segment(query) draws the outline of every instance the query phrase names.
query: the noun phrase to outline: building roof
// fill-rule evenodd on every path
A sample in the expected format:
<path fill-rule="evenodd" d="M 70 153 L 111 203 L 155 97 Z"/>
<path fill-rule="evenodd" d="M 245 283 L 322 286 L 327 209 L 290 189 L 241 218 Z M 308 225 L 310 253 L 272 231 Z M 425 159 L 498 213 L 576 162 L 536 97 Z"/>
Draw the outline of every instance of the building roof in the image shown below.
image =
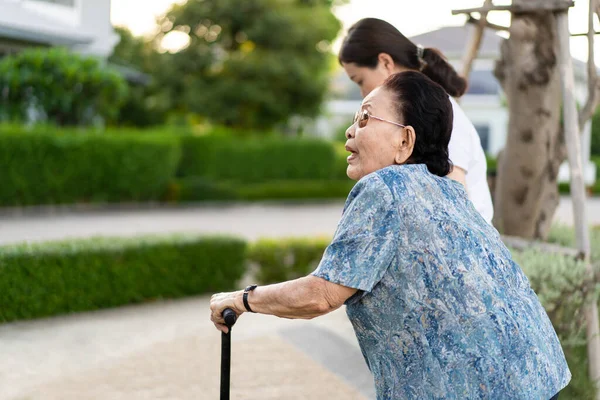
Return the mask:
<path fill-rule="evenodd" d="M 474 27 L 471 23 L 464 26 L 453 26 L 445 27 L 429 32 L 414 36 L 410 38 L 414 43 L 419 44 L 425 47 L 430 47 L 439 49 L 449 58 L 461 58 L 473 33 Z M 483 38 L 478 56 L 478 58 L 488 58 L 495 59 L 500 57 L 500 46 L 505 39 L 497 34 L 493 29 L 485 28 Z"/>
<path fill-rule="evenodd" d="M 2 12 L 0 12 L 0 37 L 35 43 L 54 45 L 71 45 L 92 43 L 93 39 L 73 27 L 54 19 L 49 18 L 30 9 L 25 9 L 21 4 L 9 1 L 0 1 L 2 8 Z"/>

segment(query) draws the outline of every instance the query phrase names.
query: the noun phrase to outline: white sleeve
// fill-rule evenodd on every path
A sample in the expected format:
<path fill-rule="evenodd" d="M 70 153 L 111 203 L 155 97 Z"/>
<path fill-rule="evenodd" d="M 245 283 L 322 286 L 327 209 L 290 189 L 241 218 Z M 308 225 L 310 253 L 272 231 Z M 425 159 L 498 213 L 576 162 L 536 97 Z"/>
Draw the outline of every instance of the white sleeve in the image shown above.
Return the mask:
<path fill-rule="evenodd" d="M 449 150 L 449 157 L 454 166 L 456 166 L 468 172 L 471 166 L 474 157 L 473 140 L 472 141 L 473 135 L 477 135 L 475 128 L 464 112 L 456 102 L 451 97 L 451 101 L 453 108 L 453 128 L 448 148 Z"/>

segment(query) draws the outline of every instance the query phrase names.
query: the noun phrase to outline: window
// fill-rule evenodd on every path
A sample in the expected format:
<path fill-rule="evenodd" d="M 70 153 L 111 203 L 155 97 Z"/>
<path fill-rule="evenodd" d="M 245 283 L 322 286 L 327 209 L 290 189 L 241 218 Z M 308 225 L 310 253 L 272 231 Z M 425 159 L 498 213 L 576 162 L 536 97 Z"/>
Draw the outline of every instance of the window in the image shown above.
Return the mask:
<path fill-rule="evenodd" d="M 471 72 L 469 80 L 469 86 L 466 94 L 481 95 L 495 95 L 499 94 L 500 90 L 500 86 L 492 71 L 490 70 L 475 70 Z"/>
<path fill-rule="evenodd" d="M 77 0 L 31 0 L 33 1 L 49 3 L 65 6 L 73 8 L 74 6 L 75 8 L 75 1 Z"/>
<path fill-rule="evenodd" d="M 481 144 L 483 149 L 486 153 L 489 152 L 490 129 L 489 125 L 485 124 L 475 124 L 475 128 L 480 138 Z"/>

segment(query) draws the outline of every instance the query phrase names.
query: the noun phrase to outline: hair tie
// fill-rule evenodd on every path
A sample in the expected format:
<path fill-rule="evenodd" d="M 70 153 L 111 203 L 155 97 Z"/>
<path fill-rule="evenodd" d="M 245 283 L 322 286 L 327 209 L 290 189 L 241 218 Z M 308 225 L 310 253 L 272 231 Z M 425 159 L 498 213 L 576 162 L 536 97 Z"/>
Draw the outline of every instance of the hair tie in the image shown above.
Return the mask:
<path fill-rule="evenodd" d="M 418 44 L 416 45 L 417 49 L 417 56 L 420 66 L 419 70 L 423 70 L 427 64 L 424 60 L 423 58 L 424 54 L 424 48 L 422 45 Z"/>
<path fill-rule="evenodd" d="M 424 47 L 422 45 L 418 44 L 417 45 L 417 56 L 420 61 L 423 59 Z"/>

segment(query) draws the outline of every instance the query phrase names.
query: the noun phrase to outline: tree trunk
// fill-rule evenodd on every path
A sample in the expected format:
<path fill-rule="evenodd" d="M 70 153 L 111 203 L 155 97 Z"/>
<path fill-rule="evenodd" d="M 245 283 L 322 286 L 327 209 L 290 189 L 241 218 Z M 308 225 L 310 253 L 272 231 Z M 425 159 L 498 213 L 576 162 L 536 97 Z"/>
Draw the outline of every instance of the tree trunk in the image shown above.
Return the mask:
<path fill-rule="evenodd" d="M 559 166 L 567 156 L 560 126 L 561 96 L 560 79 L 557 62 L 558 41 L 555 19 L 552 12 L 532 13 L 513 13 L 510 31 L 510 38 L 503 43 L 501 50 L 501 58 L 496 65 L 495 74 L 501 83 L 506 94 L 509 110 L 509 121 L 506 146 L 498 163 L 498 175 L 496 184 L 494 225 L 504 234 L 534 239 L 546 239 L 559 201 L 557 182 Z M 514 0 L 513 4 L 526 2 L 528 0 Z"/>

